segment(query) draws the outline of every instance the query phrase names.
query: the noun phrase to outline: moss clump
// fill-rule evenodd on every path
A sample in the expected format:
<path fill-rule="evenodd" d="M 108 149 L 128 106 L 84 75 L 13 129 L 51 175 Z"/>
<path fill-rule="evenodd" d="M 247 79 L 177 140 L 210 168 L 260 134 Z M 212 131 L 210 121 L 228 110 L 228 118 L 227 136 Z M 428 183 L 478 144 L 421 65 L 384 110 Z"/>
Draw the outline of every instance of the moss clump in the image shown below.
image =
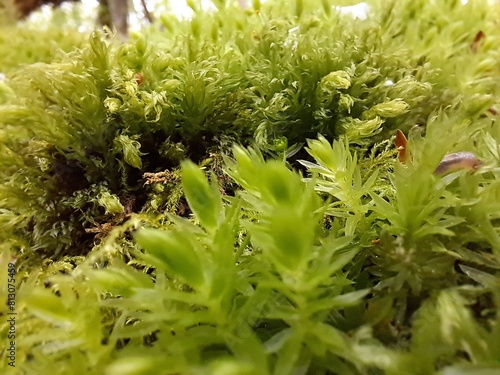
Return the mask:
<path fill-rule="evenodd" d="M 499 11 L 484 2 L 371 2 L 367 19 L 356 19 L 325 2 L 296 0 L 294 7 L 256 2 L 244 11 L 231 2 L 217 2 L 218 11 L 208 14 L 193 1 L 194 18 L 182 21 L 164 15 L 161 28 L 145 30 L 122 44 L 95 31 L 81 47 L 48 63 L 32 64 L 9 73 L 2 100 L 0 126 L 0 220 L 5 253 L 18 257 L 19 366 L 26 372 L 68 373 L 77 368 L 95 374 L 210 373 L 287 374 L 446 373 L 498 367 L 499 274 L 500 233 L 498 228 L 499 146 L 498 117 L 500 36 L 494 24 Z M 462 170 L 440 178 L 432 174 L 444 154 L 454 151 L 474 151 L 484 164 L 476 175 Z M 402 166 L 390 139 L 397 127 L 408 133 L 411 163 Z"/>
<path fill-rule="evenodd" d="M 49 253 L 81 253 L 87 251 L 93 238 L 84 231 L 90 226 L 115 220 L 103 202 L 89 197 L 106 192 L 132 212 L 178 206 L 175 202 L 161 202 L 144 183 L 143 174 L 175 169 L 185 156 L 201 163 L 212 152 L 219 154 L 235 142 L 245 145 L 254 141 L 266 154 L 276 155 L 296 148 L 319 133 L 331 139 L 345 133 L 352 144 L 369 145 L 388 136 L 396 128 L 408 129 L 415 124 L 424 124 L 433 110 L 446 107 L 464 111 L 466 118 L 476 118 L 494 103 L 495 97 L 488 93 L 494 81 L 490 63 L 475 69 L 468 78 L 473 86 L 477 80 L 485 87 L 468 93 L 454 74 L 443 70 L 444 61 L 420 47 L 416 54 L 406 45 L 416 30 L 405 28 L 394 6 L 372 13 L 367 20 L 357 20 L 330 10 L 304 8 L 299 17 L 275 6 L 257 11 L 222 7 L 214 15 L 198 11 L 190 21 L 163 20 L 168 30 L 134 36 L 127 44 L 115 46 L 96 33 L 90 38 L 89 45 L 49 65 L 37 64 L 26 67 L 13 76 L 9 84 L 19 95 L 3 106 L 4 155 L 4 206 L 8 215 L 21 215 L 9 229 L 22 233 L 23 240 L 36 249 L 43 248 Z M 468 46 L 479 28 L 457 31 L 458 24 L 451 24 L 452 31 L 444 39 L 453 51 L 448 53 L 448 60 L 464 62 L 464 58 L 490 60 L 496 56 L 492 48 L 484 48 L 474 55 Z M 461 5 L 449 4 L 448 13 L 464 17 L 465 11 Z M 472 13 L 480 20 L 487 6 Z M 208 34 L 199 32 L 201 24 L 213 31 Z M 421 3 L 422 12 L 430 12 L 433 8 Z M 445 37 L 435 36 L 436 43 Z M 391 38 L 398 28 L 397 38 Z"/>
<path fill-rule="evenodd" d="M 38 15 L 32 19 L 16 22 L 17 17 L 14 13 L 15 6 L 4 0 L 0 9 L 0 48 L 2 55 L 0 62 L 0 72 L 8 76 L 21 68 L 22 66 L 38 62 L 49 63 L 55 59 L 60 58 L 64 53 L 69 52 L 84 45 L 88 39 L 87 33 L 79 32 L 79 27 L 89 29 L 82 24 L 83 20 L 78 14 L 78 9 L 69 14 L 60 9 L 54 10 L 50 17 Z"/>

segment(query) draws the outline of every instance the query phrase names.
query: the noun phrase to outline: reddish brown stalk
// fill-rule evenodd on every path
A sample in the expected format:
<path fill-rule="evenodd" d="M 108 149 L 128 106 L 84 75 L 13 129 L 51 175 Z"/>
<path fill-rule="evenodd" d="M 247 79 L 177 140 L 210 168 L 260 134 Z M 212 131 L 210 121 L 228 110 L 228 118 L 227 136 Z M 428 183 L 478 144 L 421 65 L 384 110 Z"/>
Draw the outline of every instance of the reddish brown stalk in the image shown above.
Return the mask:
<path fill-rule="evenodd" d="M 403 132 L 402 131 L 398 129 L 396 133 L 395 145 L 398 152 L 398 157 L 399 161 L 403 164 L 406 164 L 407 158 L 407 140 Z"/>
<path fill-rule="evenodd" d="M 485 38 L 485 34 L 481 31 L 479 31 L 476 35 L 470 47 L 472 52 L 475 53 L 477 53 L 478 49 L 479 49 L 481 40 L 482 40 Z"/>

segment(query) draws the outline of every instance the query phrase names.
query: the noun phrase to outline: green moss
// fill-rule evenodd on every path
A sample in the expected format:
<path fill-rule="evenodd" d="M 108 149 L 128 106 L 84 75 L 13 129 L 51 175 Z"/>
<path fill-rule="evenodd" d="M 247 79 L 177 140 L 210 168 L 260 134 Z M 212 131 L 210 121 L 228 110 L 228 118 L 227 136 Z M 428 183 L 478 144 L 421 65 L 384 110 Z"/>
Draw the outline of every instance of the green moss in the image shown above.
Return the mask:
<path fill-rule="evenodd" d="M 49 63 L 55 59 L 60 58 L 62 54 L 83 46 L 89 37 L 84 33 L 78 32 L 78 28 L 83 19 L 78 15 L 78 11 L 68 14 L 61 10 L 55 10 L 51 16 L 43 18 L 39 13 L 38 18 L 15 22 L 16 16 L 12 13 L 15 6 L 8 1 L 3 1 L 4 5 L 0 9 L 0 48 L 2 55 L 0 62 L 0 72 L 9 76 L 23 66 L 39 62 Z"/>
<path fill-rule="evenodd" d="M 96 31 L 74 51 L 21 67 L 9 62 L 8 80 L 3 82 L 0 124 L 0 218 L 3 262 L 15 255 L 18 272 L 18 364 L 22 372 L 71 373 L 74 369 L 97 374 L 215 373 L 282 374 L 294 373 L 343 374 L 387 373 L 444 374 L 498 368 L 500 236 L 498 116 L 500 35 L 495 25 L 499 10 L 483 2 L 372 1 L 367 19 L 356 19 L 321 1 L 296 1 L 293 7 L 256 1 L 246 11 L 229 2 L 217 2 L 218 12 L 202 12 L 197 1 L 189 2 L 195 13 L 191 21 L 163 15 L 161 28 L 151 27 L 121 43 Z M 432 173 L 444 155 L 454 151 L 474 151 L 484 164 L 475 174 L 461 170 L 439 178 Z M 411 157 L 406 165 L 400 164 L 391 138 L 397 128 L 408 134 Z M 474 43 L 479 30 L 486 36 Z"/>

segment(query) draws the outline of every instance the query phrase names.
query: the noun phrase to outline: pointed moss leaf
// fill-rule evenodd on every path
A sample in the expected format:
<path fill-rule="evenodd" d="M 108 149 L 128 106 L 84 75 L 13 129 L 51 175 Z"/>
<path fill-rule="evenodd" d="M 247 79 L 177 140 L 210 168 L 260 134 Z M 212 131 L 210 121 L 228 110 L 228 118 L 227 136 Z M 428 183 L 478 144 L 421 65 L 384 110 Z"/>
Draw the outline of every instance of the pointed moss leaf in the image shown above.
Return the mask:
<path fill-rule="evenodd" d="M 254 225 L 247 224 L 247 226 L 252 236 L 252 242 L 262 249 L 264 253 L 272 259 L 278 265 L 289 270 L 295 270 L 306 262 L 313 246 L 314 242 L 314 235 L 317 222 L 314 213 L 315 207 L 310 196 L 305 191 L 301 198 L 305 204 L 311 204 L 302 212 L 293 208 L 292 204 L 298 204 L 298 202 L 289 203 L 291 207 L 286 207 L 282 205 L 274 208 L 269 214 L 265 223 Z"/>
<path fill-rule="evenodd" d="M 190 234 L 183 234 L 172 231 L 167 232 L 155 229 L 142 229 L 134 236 L 137 242 L 155 262 L 155 266 L 160 267 L 167 271 L 171 272 L 183 279 L 187 283 L 195 288 L 203 285 L 204 281 L 203 269 L 199 258 L 193 245 L 187 237 Z"/>
<path fill-rule="evenodd" d="M 216 182 L 210 185 L 200 168 L 190 161 L 186 161 L 181 164 L 182 168 L 182 183 L 188 203 L 194 214 L 203 226 L 208 229 L 213 229 L 217 227 L 220 218 L 222 214 L 222 204 L 220 195 L 217 189 Z"/>
<path fill-rule="evenodd" d="M 329 350 L 336 352 L 347 350 L 347 344 L 343 334 L 340 331 L 329 325 L 324 323 L 317 323 L 313 328 L 310 333 L 314 335 L 318 338 L 324 343 L 329 346 Z"/>
<path fill-rule="evenodd" d="M 124 212 L 124 208 L 119 199 L 115 194 L 112 194 L 107 191 L 102 191 L 99 195 L 97 199 L 98 203 L 104 208 L 105 208 L 107 214 L 115 214 L 122 213 Z"/>
<path fill-rule="evenodd" d="M 361 301 L 370 291 L 365 289 L 347 293 L 334 297 L 331 302 L 333 307 L 344 307 L 353 306 L 361 302 Z"/>
<path fill-rule="evenodd" d="M 114 258 L 111 262 L 111 266 L 106 269 L 90 270 L 86 271 L 86 276 L 91 284 L 95 285 L 102 290 L 105 290 L 117 295 L 126 296 L 133 295 L 137 288 L 152 288 L 154 285 L 149 275 L 139 271 L 127 265 L 120 260 Z"/>
<path fill-rule="evenodd" d="M 266 352 L 269 353 L 275 353 L 281 350 L 286 341 L 287 341 L 292 333 L 292 329 L 291 331 L 290 327 L 279 332 L 272 337 L 267 341 L 265 343 Z"/>
<path fill-rule="evenodd" d="M 500 365 L 483 365 L 479 366 L 479 365 L 464 364 L 462 365 L 450 366 L 443 369 L 439 374 L 442 375 L 493 375 L 500 374 Z"/>
<path fill-rule="evenodd" d="M 71 325 L 73 315 L 65 306 L 62 298 L 57 296 L 49 290 L 41 288 L 35 288 L 26 297 L 25 301 L 31 312 L 43 319 L 57 325 Z"/>
<path fill-rule="evenodd" d="M 328 89 L 348 89 L 351 85 L 351 78 L 348 72 L 342 70 L 338 70 L 340 71 L 335 71 L 331 72 L 321 80 L 321 85 Z"/>
<path fill-rule="evenodd" d="M 310 162 L 306 160 L 298 160 L 298 162 L 307 168 L 309 172 L 314 173 L 319 173 L 323 175 L 333 175 L 330 171 L 330 170 L 317 164 Z"/>
<path fill-rule="evenodd" d="M 296 143 L 289 147 L 288 148 L 285 153 L 286 158 L 290 158 L 299 152 L 302 148 L 304 144 L 305 143 Z"/>
<path fill-rule="evenodd" d="M 262 198 L 269 203 L 287 203 L 296 201 L 296 196 L 299 192 L 300 188 L 297 183 L 298 181 L 290 170 L 286 169 L 281 163 L 277 162 L 271 161 L 261 170 L 262 186 L 261 184 Z"/>
<path fill-rule="evenodd" d="M 290 211 L 278 211 L 270 218 L 270 222 L 265 225 L 256 225 L 248 224 L 247 227 L 252 236 L 252 243 L 257 246 L 263 249 L 264 254 L 270 257 L 274 263 L 289 270 L 294 270 L 307 260 L 308 251 L 313 246 L 314 230 L 314 224 L 313 220 L 306 220 Z"/>
<path fill-rule="evenodd" d="M 165 215 L 167 216 L 168 220 L 172 222 L 176 227 L 180 231 L 188 232 L 196 236 L 202 236 L 207 233 L 206 232 L 187 218 L 182 217 L 170 214 Z"/>
<path fill-rule="evenodd" d="M 388 219 L 393 225 L 401 225 L 399 213 L 397 211 L 391 204 L 384 199 L 378 195 L 374 193 L 369 193 L 375 205 L 373 209 L 383 217 Z"/>
<path fill-rule="evenodd" d="M 409 111 L 409 106 L 406 102 L 401 99 L 397 99 L 389 101 L 382 103 L 380 103 L 371 108 L 369 112 L 369 117 L 370 119 L 373 115 L 382 117 L 387 118 L 395 117 L 405 113 Z"/>
<path fill-rule="evenodd" d="M 144 354 L 140 354 L 135 356 L 131 355 L 117 359 L 112 362 L 107 366 L 105 374 L 108 375 L 128 375 L 151 374 L 158 370 L 157 369 L 165 366 L 164 359 L 157 357 L 159 356 L 154 357 L 148 356 Z"/>
<path fill-rule="evenodd" d="M 500 291 L 500 279 L 499 277 L 464 265 L 459 265 L 459 266 L 465 274 L 475 281 L 491 289 L 491 290 Z"/>
<path fill-rule="evenodd" d="M 228 335 L 224 338 L 228 347 L 237 359 L 239 359 L 239 363 L 243 362 L 252 363 L 255 367 L 254 374 L 260 374 L 265 375 L 269 374 L 268 365 L 268 358 L 266 355 L 264 346 L 259 338 L 253 331 L 246 327 L 244 328 L 240 326 L 240 328 L 237 332 L 236 336 Z M 245 322 L 238 322 L 241 324 L 248 324 Z M 236 374 L 240 374 L 238 371 Z"/>
<path fill-rule="evenodd" d="M 15 94 L 13 90 L 5 83 L 1 81 L 0 82 L 0 104 L 4 104 L 5 103 L 11 98 L 15 96 Z"/>
<path fill-rule="evenodd" d="M 331 274 L 332 274 L 340 270 L 347 264 L 351 261 L 356 254 L 358 250 L 357 248 L 356 248 L 351 251 L 344 253 L 340 253 L 334 257 L 332 261 L 328 266 L 330 273 Z"/>
<path fill-rule="evenodd" d="M 318 135 L 318 139 L 314 140 L 307 140 L 308 147 L 305 149 L 319 164 L 323 168 L 325 168 L 325 172 L 329 170 L 334 171 L 341 171 L 345 169 L 345 147 L 343 138 L 334 142 L 333 145 L 322 135 Z M 313 169 L 314 165 L 305 165 Z M 318 172 L 322 174 L 322 171 Z"/>
<path fill-rule="evenodd" d="M 347 117 L 341 122 L 346 134 L 348 139 L 353 143 L 358 143 L 379 133 L 382 131 L 382 124 L 385 122 L 378 116 L 368 120 L 361 120 L 357 118 L 351 118 Z"/>
<path fill-rule="evenodd" d="M 211 374 L 224 375 L 251 375 L 260 374 L 255 365 L 230 359 L 222 359 L 216 361 L 211 365 L 212 370 Z"/>
<path fill-rule="evenodd" d="M 446 228 L 434 225 L 432 226 L 428 225 L 424 225 L 414 232 L 414 237 L 417 238 L 421 238 L 432 235 L 437 235 L 439 234 L 445 236 L 454 236 L 455 234 L 454 232 Z"/>
<path fill-rule="evenodd" d="M 144 155 L 140 151 L 141 144 L 136 140 L 126 135 L 123 134 L 116 137 L 114 141 L 116 147 L 123 153 L 125 162 L 135 168 L 142 169 L 142 164 L 141 155 Z"/>
<path fill-rule="evenodd" d="M 239 146 L 235 145 L 233 148 L 233 155 L 237 163 L 237 164 L 229 162 L 228 163 L 227 173 L 238 183 L 248 191 L 255 191 L 255 176 L 259 168 L 263 163 L 262 155 L 257 151 L 251 149 L 247 150 Z"/>
<path fill-rule="evenodd" d="M 276 363 L 273 374 L 275 375 L 286 374 L 291 374 L 295 373 L 296 365 L 299 360 L 302 344 L 304 338 L 301 332 L 295 330 L 288 336 L 283 344 L 281 349 L 278 355 Z"/>
<path fill-rule="evenodd" d="M 352 106 L 353 107 L 355 102 L 353 97 L 349 95 L 345 94 L 341 94 L 340 93 L 338 107 L 339 105 L 339 110 L 342 110 L 348 113 L 352 112 L 351 111 Z"/>

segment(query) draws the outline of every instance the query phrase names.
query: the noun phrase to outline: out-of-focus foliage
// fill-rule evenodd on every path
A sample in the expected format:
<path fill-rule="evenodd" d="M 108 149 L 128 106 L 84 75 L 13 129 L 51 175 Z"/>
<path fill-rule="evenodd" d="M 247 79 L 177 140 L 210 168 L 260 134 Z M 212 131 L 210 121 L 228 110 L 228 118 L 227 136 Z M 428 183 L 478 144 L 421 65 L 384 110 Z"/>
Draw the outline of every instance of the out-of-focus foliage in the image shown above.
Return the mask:
<path fill-rule="evenodd" d="M 468 374 L 499 371 L 500 284 L 500 136 L 498 117 L 500 90 L 500 32 L 497 26 L 500 10 L 486 2 L 370 1 L 367 18 L 356 18 L 328 1 L 298 0 L 288 3 L 255 1 L 244 11 L 235 2 L 215 1 L 217 11 L 203 11 L 199 1 L 189 1 L 194 17 L 185 21 L 165 13 L 160 22 L 120 43 L 107 34 L 95 32 L 78 49 L 23 68 L 9 62 L 8 80 L 1 82 L 0 131 L 0 218 L 3 261 L 14 255 L 18 272 L 18 364 L 25 373 L 44 373 L 147 374 L 181 373 L 192 374 Z M 484 163 L 475 174 L 462 170 L 440 177 L 432 174 L 444 155 L 456 151 L 473 151 Z M 400 165 L 391 137 L 397 127 L 408 134 L 408 164 Z M 6 341 L 6 325 L 2 325 L 2 343 Z"/>
<path fill-rule="evenodd" d="M 486 246 L 474 252 L 478 259 L 469 259 L 448 243 L 463 220 L 442 213 L 455 211 L 448 201 L 459 201 L 479 180 L 460 172 L 446 182 L 413 165 L 405 173 L 413 173 L 419 169 L 426 176 L 415 184 L 432 183 L 436 188 L 435 196 L 447 196 L 448 200 L 437 202 L 432 196 L 423 198 L 430 223 L 384 230 L 398 235 L 383 235 L 377 245 L 363 246 L 356 224 L 348 235 L 335 224 L 326 231 L 322 219 L 327 211 L 337 220 L 345 220 L 348 211 L 368 212 L 356 223 L 371 222 L 374 231 L 379 220 L 391 225 L 404 218 L 404 212 L 393 213 L 410 191 L 399 184 L 397 174 L 393 186 L 397 204 L 363 194 L 368 209 L 354 207 L 350 200 L 332 210 L 324 205 L 314 188 L 325 191 L 321 176 L 306 183 L 280 161 L 264 161 L 261 152 L 234 147 L 234 159 L 227 160 L 227 172 L 242 188 L 235 197 L 221 197 L 214 175 L 209 183 L 200 168 L 190 161 L 182 164 L 182 184 L 196 224 L 186 218 L 170 215 L 171 225 L 162 229 L 144 228 L 135 231 L 134 240 L 122 236 L 138 227 L 148 218 L 135 216 L 84 259 L 63 260 L 43 269 L 45 285 L 37 283 L 40 270 L 22 278 L 18 301 L 21 338 L 18 343 L 20 368 L 30 374 L 39 371 L 65 374 L 77 368 L 96 374 L 219 373 L 224 369 L 233 373 L 264 374 L 291 374 L 302 368 L 305 373 L 365 374 L 377 370 L 390 374 L 409 373 L 423 374 L 498 369 L 498 328 L 499 276 L 493 271 L 500 268 L 497 249 Z M 310 142 L 310 150 L 327 175 L 328 161 L 343 153 L 346 160 L 354 160 L 345 141 L 336 141 L 332 147 L 322 139 Z M 340 168 L 334 180 L 356 181 L 357 168 Z M 492 205 L 489 195 L 475 200 L 476 207 Z M 341 202 L 339 191 L 349 194 L 350 188 L 341 187 L 332 191 Z M 485 187 L 492 181 L 486 173 L 480 184 Z M 453 269 L 453 260 L 459 261 L 459 269 Z M 489 262 L 479 262 L 480 257 L 489 257 Z M 461 178 L 461 187 L 452 183 Z M 425 228 L 452 228 L 432 231 Z M 475 228 L 475 222 L 463 227 Z M 427 236 L 428 244 L 420 239 Z"/>
<path fill-rule="evenodd" d="M 40 62 L 49 63 L 55 59 L 59 59 L 65 52 L 69 52 L 84 45 L 88 39 L 88 34 L 77 31 L 79 27 L 86 28 L 82 24 L 83 20 L 79 15 L 77 7 L 73 12 L 69 13 L 59 9 L 54 11 L 50 17 L 45 17 L 40 20 L 27 20 L 14 22 L 15 18 L 10 4 L 4 9 L 0 9 L 0 49 L 1 53 L 0 64 L 0 72 L 8 76 L 25 65 Z"/>

